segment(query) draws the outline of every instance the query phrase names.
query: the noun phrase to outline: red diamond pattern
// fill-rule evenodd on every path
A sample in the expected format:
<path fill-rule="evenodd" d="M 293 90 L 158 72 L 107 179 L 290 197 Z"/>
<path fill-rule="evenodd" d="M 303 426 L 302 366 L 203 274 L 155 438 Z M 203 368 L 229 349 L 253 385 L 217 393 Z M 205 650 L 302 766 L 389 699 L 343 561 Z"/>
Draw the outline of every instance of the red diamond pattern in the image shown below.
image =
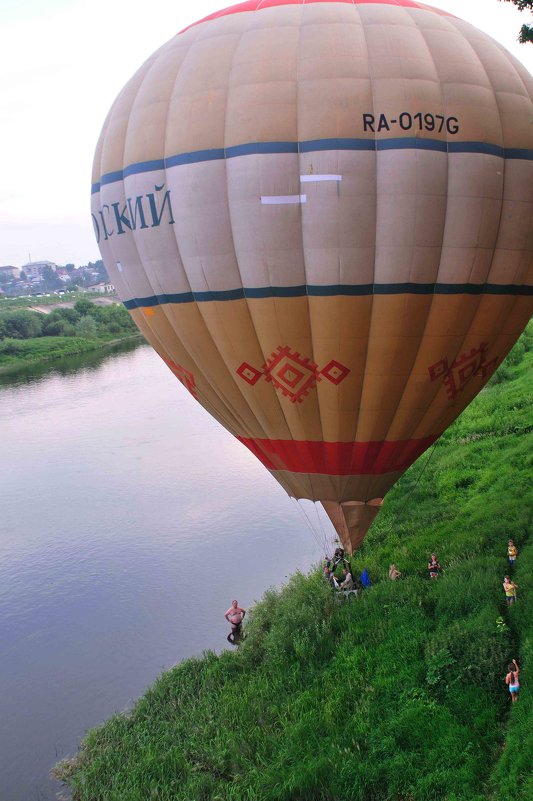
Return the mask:
<path fill-rule="evenodd" d="M 350 369 L 335 360 L 331 360 L 321 371 L 320 374 L 336 385 L 340 384 L 349 373 Z"/>
<path fill-rule="evenodd" d="M 263 374 L 262 371 L 258 370 L 254 367 L 245 362 L 243 362 L 237 370 L 237 374 L 252 386 L 256 384 Z"/>
<path fill-rule="evenodd" d="M 272 353 L 260 371 L 244 361 L 236 371 L 239 376 L 252 386 L 256 384 L 262 376 L 293 403 L 300 403 L 323 376 L 336 385 L 340 384 L 349 373 L 350 369 L 335 360 L 331 360 L 320 372 L 316 363 L 298 353 L 291 350 L 289 346 L 280 346 Z"/>

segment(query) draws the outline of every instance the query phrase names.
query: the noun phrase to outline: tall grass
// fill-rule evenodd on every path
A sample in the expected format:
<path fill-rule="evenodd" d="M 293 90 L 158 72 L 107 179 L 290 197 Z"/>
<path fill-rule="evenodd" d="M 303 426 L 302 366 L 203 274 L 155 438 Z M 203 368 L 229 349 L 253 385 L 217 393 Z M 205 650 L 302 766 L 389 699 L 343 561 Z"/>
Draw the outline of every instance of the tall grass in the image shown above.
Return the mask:
<path fill-rule="evenodd" d="M 295 575 L 284 590 L 270 590 L 251 612 L 244 642 L 238 651 L 187 661 L 163 675 L 130 713 L 116 716 L 88 734 L 78 756 L 59 764 L 57 772 L 72 788 L 75 801 L 372 801 L 532 801 L 533 787 L 528 755 L 533 749 L 533 693 L 530 667 L 533 662 L 533 624 L 531 576 L 533 545 L 528 544 L 532 510 L 530 429 L 532 420 L 530 337 L 526 336 L 502 372 L 442 439 L 424 470 L 424 456 L 392 490 L 361 551 L 352 560 L 356 573 L 366 566 L 374 583 L 358 600 L 343 603 L 318 575 Z M 506 568 L 506 543 L 511 535 L 520 551 L 516 572 L 520 599 L 508 615 L 501 585 Z M 508 661 L 515 655 L 523 666 L 523 695 L 512 710 L 503 679 Z M 434 549 L 445 569 L 441 579 L 429 581 L 425 565 Z M 388 566 L 393 560 L 404 575 L 394 583 L 387 579 Z"/>

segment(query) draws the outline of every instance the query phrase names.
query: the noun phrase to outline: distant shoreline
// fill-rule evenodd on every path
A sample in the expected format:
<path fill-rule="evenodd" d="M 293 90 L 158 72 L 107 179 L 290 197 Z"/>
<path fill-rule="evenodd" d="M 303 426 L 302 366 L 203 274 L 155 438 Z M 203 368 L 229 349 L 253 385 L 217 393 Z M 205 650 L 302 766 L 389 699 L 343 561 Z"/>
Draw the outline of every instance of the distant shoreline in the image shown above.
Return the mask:
<path fill-rule="evenodd" d="M 8 363 L 2 365 L 0 356 L 0 375 L 4 376 L 11 374 L 15 374 L 26 368 L 34 367 L 66 357 L 80 355 L 129 341 L 136 340 L 142 341 L 144 336 L 139 332 L 120 337 L 121 336 L 108 340 L 86 340 L 78 338 L 72 338 L 65 344 L 66 338 L 62 338 L 54 337 L 49 339 L 57 340 L 61 339 L 56 349 L 51 348 L 50 352 L 31 358 L 15 357 Z"/>

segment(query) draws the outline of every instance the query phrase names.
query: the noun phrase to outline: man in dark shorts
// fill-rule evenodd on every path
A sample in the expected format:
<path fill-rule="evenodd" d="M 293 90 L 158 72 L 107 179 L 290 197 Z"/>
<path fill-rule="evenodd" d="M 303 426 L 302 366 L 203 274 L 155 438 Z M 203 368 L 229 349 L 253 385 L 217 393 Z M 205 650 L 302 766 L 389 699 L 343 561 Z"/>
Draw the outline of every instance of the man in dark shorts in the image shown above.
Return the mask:
<path fill-rule="evenodd" d="M 237 600 L 233 600 L 231 606 L 224 615 L 230 624 L 232 628 L 230 633 L 226 639 L 232 644 L 236 644 L 240 638 L 242 629 L 242 623 L 246 613 L 246 610 L 240 607 Z"/>

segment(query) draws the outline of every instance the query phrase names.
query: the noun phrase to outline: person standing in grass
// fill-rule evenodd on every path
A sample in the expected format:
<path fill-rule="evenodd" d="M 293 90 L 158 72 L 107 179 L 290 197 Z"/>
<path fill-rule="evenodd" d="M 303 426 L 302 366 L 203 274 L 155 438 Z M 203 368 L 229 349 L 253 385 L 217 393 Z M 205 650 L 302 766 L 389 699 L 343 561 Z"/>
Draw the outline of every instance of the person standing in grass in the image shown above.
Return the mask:
<path fill-rule="evenodd" d="M 506 603 L 508 607 L 512 605 L 516 600 L 516 596 L 517 584 L 511 580 L 509 576 L 504 576 L 503 588 L 505 592 L 506 599 Z"/>
<path fill-rule="evenodd" d="M 429 575 L 430 579 L 438 579 L 439 575 L 442 568 L 435 553 L 432 553 L 428 566 Z"/>
<path fill-rule="evenodd" d="M 513 567 L 517 557 L 517 549 L 512 540 L 508 540 L 508 561 L 510 566 Z"/>
<path fill-rule="evenodd" d="M 394 563 L 391 563 L 389 569 L 389 577 L 392 581 L 396 580 L 401 576 L 401 572 L 397 569 Z"/>
<path fill-rule="evenodd" d="M 508 664 L 508 672 L 505 678 L 505 681 L 508 687 L 513 703 L 517 701 L 520 688 L 519 681 L 519 668 L 516 659 L 512 659 L 512 663 Z"/>
<path fill-rule="evenodd" d="M 235 644 L 240 637 L 242 625 L 246 612 L 246 610 L 240 607 L 237 600 L 233 600 L 231 606 L 224 615 L 226 619 L 231 625 L 232 629 L 227 638 L 230 643 Z"/>

